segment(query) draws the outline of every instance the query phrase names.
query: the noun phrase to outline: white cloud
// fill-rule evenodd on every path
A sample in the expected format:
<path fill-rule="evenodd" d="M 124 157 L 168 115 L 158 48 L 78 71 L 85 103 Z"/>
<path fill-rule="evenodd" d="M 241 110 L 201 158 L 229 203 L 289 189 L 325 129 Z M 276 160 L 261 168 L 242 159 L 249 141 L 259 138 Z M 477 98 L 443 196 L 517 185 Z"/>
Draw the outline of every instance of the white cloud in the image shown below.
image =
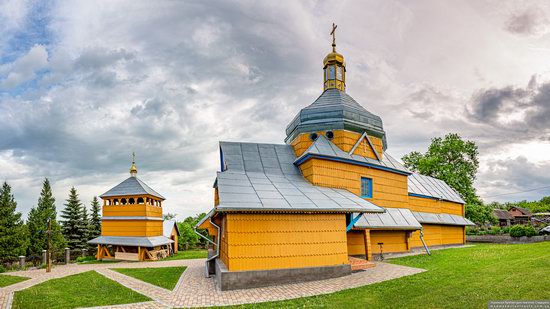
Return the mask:
<path fill-rule="evenodd" d="M 53 38 L 48 45 L 36 45 L 16 60 L 0 66 L 0 79 L 4 87 L 12 88 L 34 79 L 38 82 L 27 90 L 0 93 L 0 167 L 9 167 L 0 177 L 13 183 L 21 209 L 27 212 L 36 201 L 42 178 L 51 177 L 60 208 L 71 186 L 76 186 L 85 202 L 126 178 L 131 152 L 136 150 L 140 177 L 165 196 L 167 210 L 183 217 L 209 209 L 213 202 L 211 186 L 219 165 L 218 140 L 283 143 L 286 126 L 300 109 L 308 105 L 321 93 L 322 59 L 330 50 L 330 24 L 337 22 L 337 49 L 347 58 L 348 93 L 370 111 L 382 117 L 388 136 L 389 150 L 396 158 L 412 150 L 424 150 L 432 137 L 455 131 L 479 143 L 484 166 L 480 181 L 492 181 L 488 167 L 506 163 L 501 156 L 514 158 L 523 154 L 529 162 L 536 159 L 527 149 L 509 154 L 506 148 L 519 143 L 535 143 L 545 136 L 534 131 L 522 140 L 517 132 L 509 139 L 512 129 L 476 120 L 469 112 L 475 100 L 472 95 L 483 89 L 523 88 L 532 75 L 550 71 L 550 58 L 541 51 L 550 48 L 543 36 L 529 39 L 529 44 L 518 43 L 518 38 L 502 30 L 510 11 L 479 2 L 427 3 L 391 1 L 341 2 L 337 8 L 330 1 L 276 2 L 145 2 L 57 2 L 47 11 L 47 29 Z M 25 24 L 28 13 L 21 13 L 10 29 Z M 527 116 L 520 116 L 500 120 L 520 121 Z M 506 105 L 506 114 L 515 112 L 513 105 Z M 489 194 L 496 187 L 481 184 Z M 12 31 L 0 28 L 0 38 Z"/>
<path fill-rule="evenodd" d="M 44 45 L 34 45 L 27 53 L 16 60 L 11 64 L 6 67 L 9 67 L 7 77 L 1 81 L 2 88 L 9 89 L 13 88 L 36 77 L 36 72 L 45 68 L 48 64 L 48 53 Z"/>

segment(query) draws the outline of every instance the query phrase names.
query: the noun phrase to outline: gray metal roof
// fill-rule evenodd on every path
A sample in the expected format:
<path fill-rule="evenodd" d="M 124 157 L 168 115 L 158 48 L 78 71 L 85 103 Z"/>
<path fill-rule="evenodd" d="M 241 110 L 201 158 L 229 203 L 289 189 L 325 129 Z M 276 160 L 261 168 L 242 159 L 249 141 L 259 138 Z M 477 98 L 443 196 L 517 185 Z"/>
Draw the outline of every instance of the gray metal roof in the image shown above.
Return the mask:
<path fill-rule="evenodd" d="M 169 244 L 175 242 L 165 236 L 143 237 L 138 237 L 116 236 L 100 236 L 88 241 L 89 244 L 117 245 L 124 246 L 131 246 L 152 247 Z"/>
<path fill-rule="evenodd" d="M 458 215 L 446 214 L 439 214 L 423 212 L 412 212 L 414 216 L 420 223 L 425 224 L 435 224 L 448 225 L 471 226 L 475 225 L 473 222 L 463 217 Z"/>
<path fill-rule="evenodd" d="M 102 198 L 107 197 L 120 196 L 139 195 L 148 194 L 160 198 L 164 200 L 165 198 L 147 185 L 142 181 L 136 177 L 131 176 L 119 184 L 100 196 Z"/>
<path fill-rule="evenodd" d="M 463 204 L 465 203 L 459 194 L 446 183 L 444 181 L 431 177 L 423 175 L 416 173 L 414 173 L 408 176 L 408 189 L 409 193 L 420 195 L 427 196 L 449 201 Z"/>
<path fill-rule="evenodd" d="M 332 142 L 327 139 L 324 135 L 319 135 L 316 141 L 298 158 L 294 161 L 297 163 L 307 156 L 316 155 L 346 160 L 356 162 L 360 164 L 363 163 L 378 166 L 395 170 L 403 173 L 410 174 L 411 172 L 406 169 L 402 164 L 385 152 L 382 157 L 382 160 L 378 160 L 357 155 L 352 155 L 342 150 Z"/>
<path fill-rule="evenodd" d="M 343 129 L 359 132 L 367 131 L 370 135 L 378 137 L 382 139 L 384 149 L 386 149 L 386 140 L 382 122 L 380 117 L 371 113 L 358 103 L 350 96 L 344 92 L 337 89 L 327 89 L 310 105 L 302 109 L 286 128 L 286 132 L 287 136 L 285 142 L 294 139 L 298 134 L 306 132 L 312 132 L 328 130 Z"/>
<path fill-rule="evenodd" d="M 377 229 L 389 229 L 412 230 L 418 230 L 422 228 L 421 224 L 416 219 L 413 214 L 409 209 L 399 208 L 386 208 L 386 213 L 366 213 L 355 223 L 354 227 L 358 228 Z"/>
<path fill-rule="evenodd" d="M 257 210 L 277 210 L 318 211 L 359 212 L 384 212 L 383 208 L 377 206 L 368 201 L 361 198 L 346 190 L 315 186 L 303 178 L 298 168 L 293 163 L 295 156 L 291 146 L 285 145 L 220 142 L 224 168 L 225 172 L 218 172 L 217 182 L 219 198 L 218 211 Z"/>
<path fill-rule="evenodd" d="M 163 225 L 163 236 L 170 238 L 171 236 L 172 229 L 175 225 L 177 235 L 179 236 L 180 234 L 179 229 L 175 220 L 164 220 Z"/>

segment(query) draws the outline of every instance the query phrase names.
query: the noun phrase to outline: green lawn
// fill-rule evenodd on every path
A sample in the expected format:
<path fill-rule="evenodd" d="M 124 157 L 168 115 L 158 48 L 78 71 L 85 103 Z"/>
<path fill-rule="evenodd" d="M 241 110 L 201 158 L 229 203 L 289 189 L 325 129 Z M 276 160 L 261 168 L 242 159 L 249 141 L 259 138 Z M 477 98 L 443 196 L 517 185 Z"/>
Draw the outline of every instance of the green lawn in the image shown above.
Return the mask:
<path fill-rule="evenodd" d="M 149 301 L 149 298 L 131 290 L 123 286 L 118 283 L 103 276 L 94 271 L 86 272 L 57 279 L 53 279 L 23 290 L 16 292 L 15 295 L 12 308 L 30 309 L 35 308 L 71 308 L 113 305 Z"/>
<path fill-rule="evenodd" d="M 163 259 L 163 261 L 168 260 L 191 259 L 206 258 L 207 256 L 207 250 L 188 250 L 184 251 L 182 250 L 170 257 Z"/>
<path fill-rule="evenodd" d="M 487 308 L 488 300 L 550 300 L 550 241 L 533 244 L 509 245 L 479 245 L 472 247 L 432 251 L 432 256 L 421 255 L 401 258 L 390 261 L 393 263 L 426 269 L 424 273 L 353 289 L 346 290 L 330 294 L 286 301 L 240 306 L 244 308 L 301 308 L 305 307 L 338 308 Z"/>
<path fill-rule="evenodd" d="M 30 279 L 26 277 L 14 276 L 10 275 L 6 275 L 0 274 L 0 288 L 3 287 L 4 287 L 20 282 L 24 281 Z"/>
<path fill-rule="evenodd" d="M 152 284 L 169 290 L 173 290 L 183 272 L 186 268 L 184 265 L 180 267 L 172 267 L 150 268 L 117 268 L 111 269 L 118 272 Z"/>

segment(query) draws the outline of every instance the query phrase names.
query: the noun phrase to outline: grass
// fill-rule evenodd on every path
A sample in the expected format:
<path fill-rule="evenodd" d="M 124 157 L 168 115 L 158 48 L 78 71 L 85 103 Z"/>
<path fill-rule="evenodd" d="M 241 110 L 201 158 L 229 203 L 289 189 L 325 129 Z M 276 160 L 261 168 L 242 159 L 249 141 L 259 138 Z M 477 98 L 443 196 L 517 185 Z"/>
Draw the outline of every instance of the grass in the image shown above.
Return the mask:
<path fill-rule="evenodd" d="M 191 250 L 179 251 L 175 254 L 172 256 L 163 259 L 163 261 L 168 260 L 192 259 L 206 258 L 207 256 L 207 250 L 201 250 L 203 249 L 199 250 Z"/>
<path fill-rule="evenodd" d="M 27 309 L 38 308 L 71 308 L 113 305 L 149 301 L 149 298 L 125 287 L 120 284 L 101 275 L 94 271 L 86 272 L 57 279 L 53 279 L 17 292 L 15 294 L 12 308 L 23 308 Z"/>
<path fill-rule="evenodd" d="M 169 290 L 173 290 L 186 267 L 182 266 L 183 267 L 172 267 L 150 268 L 117 268 L 111 269 L 123 274 Z"/>
<path fill-rule="evenodd" d="M 394 263 L 429 270 L 422 273 L 358 288 L 350 289 L 330 294 L 284 301 L 240 306 L 244 308 L 301 308 L 305 307 L 326 308 L 486 308 L 489 300 L 539 300 L 550 299 L 550 241 L 532 244 L 506 245 L 479 245 L 472 247 L 432 251 L 432 256 L 421 255 L 401 258 L 390 261 Z"/>
<path fill-rule="evenodd" d="M 20 282 L 30 279 L 26 277 L 17 276 L 7 275 L 0 274 L 0 288 L 3 287 L 4 287 Z"/>

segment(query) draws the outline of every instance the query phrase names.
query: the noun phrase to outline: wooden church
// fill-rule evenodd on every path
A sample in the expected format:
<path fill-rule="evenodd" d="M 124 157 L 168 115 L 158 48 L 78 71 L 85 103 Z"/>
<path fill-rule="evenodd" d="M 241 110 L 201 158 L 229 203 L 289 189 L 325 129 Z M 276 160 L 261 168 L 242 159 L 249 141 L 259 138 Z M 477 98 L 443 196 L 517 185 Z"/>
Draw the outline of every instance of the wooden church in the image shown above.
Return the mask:
<path fill-rule="evenodd" d="M 130 177 L 100 196 L 103 200 L 101 236 L 89 241 L 89 244 L 97 244 L 97 259 L 101 260 L 105 258 L 123 260 L 129 260 L 140 261 L 161 259 L 177 252 L 178 237 L 179 233 L 176 222 L 172 220 L 163 220 L 162 202 L 166 199 L 137 177 L 137 169 L 134 159 L 130 169 Z"/>
<path fill-rule="evenodd" d="M 346 93 L 346 68 L 344 57 L 336 51 L 333 27 L 332 51 L 323 60 L 323 93 L 311 104 L 303 108 L 290 122 L 286 129 L 285 144 L 220 142 L 220 168 L 214 184 L 214 207 L 196 227 L 209 229 L 214 249 L 207 261 L 207 274 L 215 273 L 218 287 L 222 290 L 245 288 L 342 276 L 350 274 L 357 258 L 362 259 L 365 265 L 379 253 L 407 252 L 415 248 L 465 244 L 465 226 L 473 224 L 464 217 L 464 202 L 460 195 L 441 180 L 413 173 L 388 154 L 386 137 L 381 118 L 367 110 Z"/>

